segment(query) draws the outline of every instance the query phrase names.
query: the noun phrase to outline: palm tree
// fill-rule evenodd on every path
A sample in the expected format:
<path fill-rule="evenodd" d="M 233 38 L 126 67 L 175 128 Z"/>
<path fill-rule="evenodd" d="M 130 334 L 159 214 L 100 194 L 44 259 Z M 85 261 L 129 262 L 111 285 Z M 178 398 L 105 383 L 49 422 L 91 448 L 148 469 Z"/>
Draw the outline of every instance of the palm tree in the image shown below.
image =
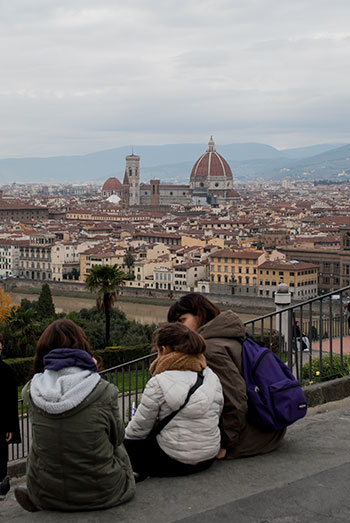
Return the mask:
<path fill-rule="evenodd" d="M 127 277 L 125 273 L 118 269 L 117 265 L 112 266 L 100 265 L 96 265 L 91 268 L 90 274 L 89 274 L 86 279 L 85 285 L 91 292 L 98 291 L 97 304 L 98 309 L 103 311 L 105 315 L 106 337 L 106 345 L 110 345 L 110 312 L 113 305 L 116 300 L 116 287 L 123 284 L 126 277 Z"/>
<path fill-rule="evenodd" d="M 10 340 L 13 349 L 19 348 L 22 357 L 26 357 L 28 344 L 35 345 L 38 338 L 41 333 L 41 329 L 37 313 L 33 308 L 25 309 L 20 308 L 18 311 L 12 310 L 10 316 L 7 318 L 5 326 L 5 337 Z"/>

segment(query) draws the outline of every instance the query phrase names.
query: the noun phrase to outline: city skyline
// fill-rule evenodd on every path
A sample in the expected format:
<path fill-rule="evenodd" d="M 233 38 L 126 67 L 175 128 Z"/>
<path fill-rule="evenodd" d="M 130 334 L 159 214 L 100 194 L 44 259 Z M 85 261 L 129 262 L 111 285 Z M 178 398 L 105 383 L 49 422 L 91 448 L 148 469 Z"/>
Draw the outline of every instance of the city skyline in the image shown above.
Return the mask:
<path fill-rule="evenodd" d="M 202 143 L 211 132 L 218 143 L 260 142 L 281 149 L 324 143 L 350 143 L 348 76 L 345 66 L 348 60 L 350 33 L 347 26 L 350 6 L 346 1 L 337 0 L 332 4 L 312 0 L 285 5 L 276 0 L 243 2 L 222 0 L 216 2 L 180 1 L 175 5 L 169 1 L 133 2 L 132 6 L 104 0 L 97 6 L 90 0 L 76 1 L 73 7 L 67 0 L 50 2 L 17 0 L 2 6 L 0 27 L 3 52 L 0 61 L 0 69 L 3 81 L 0 90 L 0 158 L 41 157 L 60 155 L 78 155 L 132 144 L 147 145 L 186 143 Z"/>

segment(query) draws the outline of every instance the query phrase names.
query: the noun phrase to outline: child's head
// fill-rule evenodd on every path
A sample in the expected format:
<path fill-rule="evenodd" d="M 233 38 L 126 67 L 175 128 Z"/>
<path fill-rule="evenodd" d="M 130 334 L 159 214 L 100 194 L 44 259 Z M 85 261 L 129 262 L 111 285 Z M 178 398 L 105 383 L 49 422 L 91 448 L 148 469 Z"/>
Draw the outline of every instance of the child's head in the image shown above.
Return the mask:
<path fill-rule="evenodd" d="M 37 343 L 34 359 L 34 373 L 43 372 L 44 368 L 43 357 L 54 349 L 61 348 L 80 349 L 91 354 L 91 349 L 85 333 L 81 327 L 71 320 L 67 319 L 60 319 L 51 323 L 45 330 L 39 339 Z"/>
<path fill-rule="evenodd" d="M 156 348 L 160 350 L 164 347 L 170 352 L 180 352 L 186 354 L 196 355 L 204 353 L 206 348 L 206 344 L 204 338 L 196 332 L 191 330 L 181 323 L 167 323 L 156 330 L 154 337 L 154 343 Z"/>

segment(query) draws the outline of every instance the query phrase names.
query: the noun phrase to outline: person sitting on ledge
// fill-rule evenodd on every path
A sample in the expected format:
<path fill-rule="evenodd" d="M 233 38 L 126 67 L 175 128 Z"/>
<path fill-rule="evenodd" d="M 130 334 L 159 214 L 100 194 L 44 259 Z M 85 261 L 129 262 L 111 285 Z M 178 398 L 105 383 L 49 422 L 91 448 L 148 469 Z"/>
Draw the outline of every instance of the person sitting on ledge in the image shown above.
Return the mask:
<path fill-rule="evenodd" d="M 207 347 L 206 354 L 208 365 L 216 374 L 220 380 L 223 389 L 224 399 L 224 405 L 220 421 L 221 437 L 221 449 L 217 456 L 218 459 L 231 459 L 250 456 L 269 452 L 275 449 L 285 434 L 286 429 L 268 432 L 264 431 L 248 422 L 247 417 L 248 407 L 246 387 L 242 372 L 242 343 L 237 339 L 245 336 L 246 330 L 238 315 L 231 310 L 221 312 L 216 305 L 199 293 L 190 293 L 183 296 L 171 306 L 168 312 L 168 322 L 180 322 L 201 335 L 205 339 Z"/>
<path fill-rule="evenodd" d="M 32 443 L 27 464 L 27 489 L 20 487 L 15 488 L 15 497 L 23 508 L 32 512 L 42 509 L 66 511 L 77 511 L 105 509 L 130 500 L 135 492 L 135 483 L 129 459 L 123 445 L 124 425 L 118 411 L 118 391 L 116 387 L 101 378 L 84 331 L 70 319 L 59 319 L 50 324 L 41 336 L 37 344 L 34 361 L 35 376 L 25 386 L 22 395 L 27 405 L 32 428 Z"/>
<path fill-rule="evenodd" d="M 16 382 L 14 374 L 10 366 L 5 363 L 1 358 L 4 340 L 2 334 L 0 334 L 0 397 L 1 401 L 0 416 L 0 496 L 6 495 L 10 488 L 10 478 L 7 474 L 8 450 L 8 445 L 21 443 L 21 439 L 18 416 L 18 395 Z"/>
<path fill-rule="evenodd" d="M 207 469 L 213 462 L 220 447 L 220 431 L 218 425 L 223 403 L 222 389 L 218 378 L 207 366 L 204 354 L 206 346 L 203 338 L 180 323 L 164 325 L 155 332 L 155 345 L 158 351 L 158 356 L 151 364 L 150 371 L 153 377 L 149 380 L 142 395 L 141 402 L 126 429 L 125 446 L 130 458 L 137 482 L 149 476 L 171 476 L 188 475 Z"/>

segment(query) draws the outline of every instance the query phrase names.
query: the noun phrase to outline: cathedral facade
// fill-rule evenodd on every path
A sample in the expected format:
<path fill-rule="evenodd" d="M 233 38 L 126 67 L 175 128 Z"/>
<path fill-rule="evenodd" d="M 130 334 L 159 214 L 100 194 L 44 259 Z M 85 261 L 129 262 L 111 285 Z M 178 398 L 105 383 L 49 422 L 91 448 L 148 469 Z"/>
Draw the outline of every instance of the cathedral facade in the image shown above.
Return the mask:
<path fill-rule="evenodd" d="M 116 194 L 120 197 L 123 204 L 127 206 L 149 206 L 156 207 L 176 204 L 189 205 L 193 204 L 208 205 L 215 205 L 232 203 L 240 197 L 233 187 L 232 171 L 228 163 L 216 150 L 212 136 L 209 141 L 207 150 L 200 156 L 194 164 L 191 172 L 189 185 L 164 184 L 157 180 L 150 180 L 149 184 L 140 183 L 140 157 L 133 154 L 127 156 L 123 185 L 115 178 L 109 178 L 105 183 L 102 189 L 102 194 L 107 197 Z"/>

